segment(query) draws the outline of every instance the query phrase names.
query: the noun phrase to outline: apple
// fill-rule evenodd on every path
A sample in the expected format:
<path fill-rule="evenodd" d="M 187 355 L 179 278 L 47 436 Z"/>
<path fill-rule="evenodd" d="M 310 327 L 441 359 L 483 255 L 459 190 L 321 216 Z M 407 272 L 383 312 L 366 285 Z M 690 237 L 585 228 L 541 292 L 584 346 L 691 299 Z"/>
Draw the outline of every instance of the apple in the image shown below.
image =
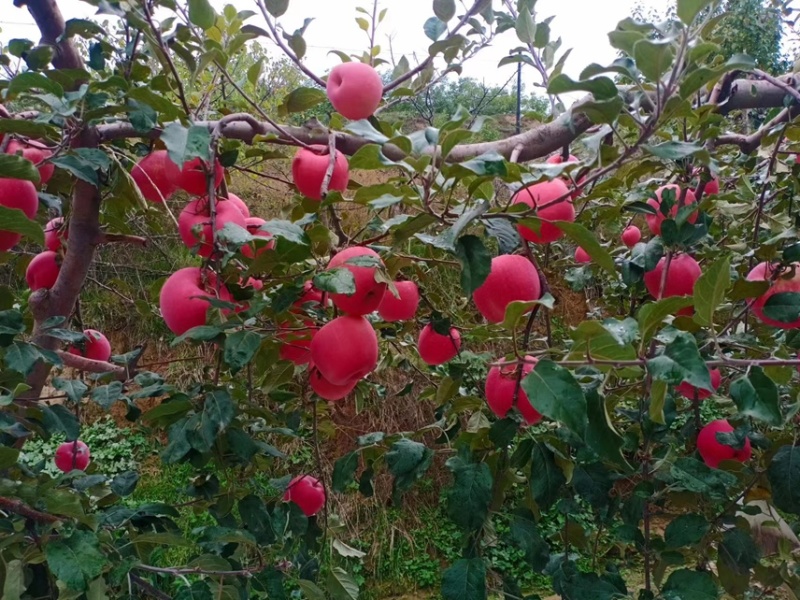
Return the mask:
<path fill-rule="evenodd" d="M 674 204 L 670 210 L 670 217 L 675 218 L 679 211 L 679 203 L 681 198 L 682 190 L 677 184 L 670 184 L 658 188 L 655 193 L 655 198 L 650 197 L 646 203 L 656 210 L 658 214 L 648 214 L 645 216 L 648 227 L 653 235 L 660 235 L 662 222 L 667 218 L 660 210 L 663 192 L 667 190 L 673 190 L 675 194 Z M 687 189 L 683 203 L 683 207 L 696 203 L 696 198 L 693 191 Z M 690 223 L 695 223 L 698 217 L 696 209 L 686 220 Z"/>
<path fill-rule="evenodd" d="M 210 304 L 207 299 L 216 297 L 216 274 L 211 271 L 204 271 L 198 267 L 186 267 L 175 272 L 166 280 L 160 292 L 159 304 L 162 316 L 168 328 L 177 335 L 181 335 L 194 327 L 203 325 L 207 322 L 206 314 Z M 234 302 L 226 286 L 220 285 L 219 292 L 219 299 L 228 302 Z"/>
<path fill-rule="evenodd" d="M 85 342 L 82 347 L 76 346 L 71 346 L 68 351 L 72 354 L 99 361 L 108 361 L 112 354 L 110 342 L 101 332 L 93 329 L 88 329 L 84 331 Z"/>
<path fill-rule="evenodd" d="M 514 395 L 520 368 L 519 364 L 513 365 L 493 366 L 489 371 L 485 384 L 485 394 L 489 407 L 496 416 L 501 419 L 505 417 L 514 404 Z M 522 415 L 525 421 L 529 426 L 542 420 L 542 415 L 533 408 L 525 392 L 520 385 L 517 395 L 517 409 Z M 534 357 L 525 355 L 525 361 L 522 367 L 522 373 L 520 381 L 532 371 L 539 360 Z"/>
<path fill-rule="evenodd" d="M 251 214 L 249 208 L 245 202 L 241 198 L 236 195 L 229 192 L 227 198 L 220 198 L 221 201 L 226 201 L 230 202 L 235 205 L 246 219 L 251 217 Z"/>
<path fill-rule="evenodd" d="M 326 380 L 317 368 L 311 368 L 309 375 L 309 385 L 316 394 L 322 398 L 329 401 L 337 401 L 342 399 L 351 393 L 358 383 L 358 379 L 343 385 L 335 385 Z"/>
<path fill-rule="evenodd" d="M 720 190 L 720 185 L 718 179 L 714 178 L 707 182 L 703 190 L 704 195 L 709 196 L 718 194 Z"/>
<path fill-rule="evenodd" d="M 253 236 L 265 238 L 272 240 L 255 252 L 252 242 L 241 247 L 241 251 L 244 256 L 251 259 L 262 254 L 268 250 L 274 248 L 276 242 L 272 239 L 272 234 L 259 228 L 267 222 L 265 220 L 257 217 L 245 217 L 245 224 L 248 231 Z"/>
<path fill-rule="evenodd" d="M 155 150 L 140 160 L 131 170 L 131 176 L 145 199 L 152 202 L 163 203 L 177 190 L 181 172 L 180 167 L 171 160 L 167 150 Z"/>
<path fill-rule="evenodd" d="M 44 144 L 40 142 L 32 140 L 25 142 L 21 142 L 17 140 L 12 140 L 9 144 L 6 151 L 7 154 L 20 154 L 36 166 L 39 172 L 41 185 L 46 185 L 54 173 L 55 169 L 55 165 L 51 163 L 42 162 L 52 157 L 52 151 Z"/>
<path fill-rule="evenodd" d="M 323 301 L 323 293 L 317 289 L 313 287 L 313 283 L 307 280 L 304 284 L 303 291 L 299 299 L 294 302 L 291 312 L 296 313 L 301 313 L 308 303 L 316 303 L 321 304 Z"/>
<path fill-rule="evenodd" d="M 291 501 L 298 505 L 305 515 L 308 517 L 315 515 L 324 507 L 326 498 L 325 490 L 322 484 L 315 478 L 309 475 L 301 475 L 291 480 L 283 497 L 283 501 Z"/>
<path fill-rule="evenodd" d="M 188 248 L 193 249 L 199 245 L 197 252 L 201 257 L 207 258 L 211 256 L 213 249 L 213 235 L 211 229 L 210 204 L 204 196 L 189 202 L 179 215 L 178 221 L 180 237 Z M 246 229 L 246 222 L 245 218 L 235 204 L 226 201 L 216 202 L 216 218 L 215 223 L 217 231 L 221 230 L 227 223 L 232 223 Z M 193 228 L 200 227 L 200 232 L 196 233 Z"/>
<path fill-rule="evenodd" d="M 62 248 L 62 238 L 66 241 L 68 234 L 68 229 L 64 224 L 64 217 L 58 217 L 51 220 L 45 225 L 44 232 L 45 245 L 47 249 L 56 252 Z"/>
<path fill-rule="evenodd" d="M 0 206 L 20 210 L 30 219 L 34 219 L 38 210 L 39 203 L 37 190 L 32 182 L 18 179 L 0 178 Z M 0 231 L 0 251 L 8 251 L 22 239 L 22 234 L 8 231 Z"/>
<path fill-rule="evenodd" d="M 694 400 L 696 395 L 697 400 L 703 400 L 711 396 L 713 394 L 707 390 L 699 389 L 684 381 L 675 388 L 677 392 L 686 398 Z M 709 372 L 712 386 L 715 391 L 720 387 L 722 377 L 719 369 L 710 369 Z"/>
<path fill-rule="evenodd" d="M 54 461 L 57 468 L 61 471 L 67 473 L 73 470 L 79 470 L 84 471 L 87 467 L 90 461 L 90 451 L 88 446 L 83 441 L 77 440 L 75 441 L 70 441 L 60 444 L 56 450 L 54 457 Z"/>
<path fill-rule="evenodd" d="M 191 195 L 198 196 L 204 195 L 208 193 L 208 185 L 206 176 L 201 159 L 198 157 L 184 163 L 177 180 L 177 186 Z M 214 182 L 215 188 L 219 186 L 224 176 L 224 170 L 221 164 L 217 160 L 214 170 Z"/>
<path fill-rule="evenodd" d="M 366 119 L 373 115 L 381 101 L 383 93 L 383 83 L 380 76 L 372 66 L 362 62 L 353 61 L 340 64 L 332 69 L 327 79 L 326 90 L 329 99 L 335 110 L 348 119 L 353 120 Z"/>
<path fill-rule="evenodd" d="M 763 262 L 756 265 L 748 274 L 746 278 L 749 281 L 771 281 L 770 286 L 766 292 L 756 299 L 748 299 L 748 303 L 752 301 L 751 308 L 754 315 L 765 324 L 784 329 L 792 329 L 800 327 L 800 319 L 790 322 L 784 322 L 773 319 L 764 314 L 764 306 L 771 296 L 780 293 L 793 292 L 800 293 L 800 262 L 792 263 L 791 267 L 776 277 L 775 270 L 778 266 Z"/>
<path fill-rule="evenodd" d="M 302 195 L 315 200 L 321 200 L 321 189 L 330 160 L 329 147 L 322 145 L 312 145 L 311 149 L 299 148 L 292 162 L 292 174 L 294 183 Z M 328 191 L 335 191 L 344 192 L 347 188 L 349 180 L 349 167 L 347 159 L 338 149 L 335 157 L 333 173 L 329 182 Z"/>
<path fill-rule="evenodd" d="M 58 277 L 60 270 L 60 260 L 57 253 L 48 250 L 40 253 L 35 256 L 28 265 L 25 275 L 28 286 L 33 291 L 40 289 L 49 289 L 54 286 Z"/>
<path fill-rule="evenodd" d="M 297 365 L 308 364 L 311 360 L 311 354 L 310 349 L 313 338 L 319 329 L 313 320 L 308 319 L 304 319 L 301 326 L 290 321 L 285 321 L 279 324 L 279 332 L 275 335 L 282 343 L 279 350 L 279 355 L 280 359 L 290 361 Z"/>
<path fill-rule="evenodd" d="M 441 335 L 434 330 L 433 325 L 429 323 L 421 330 L 418 340 L 418 351 L 423 361 L 429 365 L 438 365 L 446 363 L 458 355 L 461 344 L 460 333 L 454 328 L 450 328 L 450 335 Z"/>
<path fill-rule="evenodd" d="M 725 419 L 719 419 L 711 422 L 701 429 L 698 435 L 697 442 L 697 450 L 704 461 L 709 467 L 717 468 L 722 461 L 727 460 L 735 460 L 741 462 L 745 462 L 751 457 L 752 451 L 750 440 L 746 438 L 743 449 L 737 450 L 732 447 L 722 444 L 716 438 L 716 433 L 729 433 L 735 430 L 733 426 Z"/>
<path fill-rule="evenodd" d="M 673 256 L 668 270 L 664 287 L 663 294 L 659 295 L 661 289 L 662 277 L 666 262 L 666 257 L 662 257 L 655 269 L 644 274 L 644 284 L 649 293 L 657 300 L 668 297 L 677 296 L 688 296 L 693 294 L 695 283 L 702 273 L 699 263 L 691 256 L 687 254 Z M 685 307 L 677 313 L 683 315 L 692 315 L 693 307 Z"/>
<path fill-rule="evenodd" d="M 622 241 L 628 248 L 632 248 L 634 246 L 640 241 L 642 236 L 641 231 L 637 226 L 631 225 L 626 227 L 621 236 Z"/>
<path fill-rule="evenodd" d="M 312 339 L 310 347 L 311 358 L 322 376 L 333 385 L 343 385 L 359 380 L 375 369 L 378 361 L 378 340 L 377 335 L 371 324 L 363 317 L 346 315 L 335 318 L 321 328 Z"/>
<path fill-rule="evenodd" d="M 381 302 L 378 307 L 378 314 L 384 321 L 389 322 L 409 320 L 413 319 L 416 313 L 420 299 L 419 289 L 416 283 L 412 281 L 396 281 L 394 284 L 400 298 L 395 297 L 388 289 L 384 294 Z"/>
<path fill-rule="evenodd" d="M 551 156 L 546 160 L 546 163 L 551 164 L 560 164 L 564 162 L 563 156 L 559 153 Z M 576 181 L 577 187 L 571 196 L 574 201 L 580 194 L 582 184 L 586 179 L 585 175 Z M 569 187 L 572 183 L 572 179 L 566 174 L 561 177 L 567 185 Z M 580 160 L 575 156 L 570 154 L 566 162 L 569 163 L 577 162 Z"/>
<path fill-rule="evenodd" d="M 368 314 L 376 310 L 383 299 L 387 286 L 386 282 L 378 282 L 375 278 L 377 267 L 369 266 L 357 266 L 346 262 L 359 257 L 370 257 L 375 259 L 383 266 L 383 262 L 375 251 L 365 247 L 354 246 L 343 250 L 332 258 L 327 269 L 344 268 L 350 270 L 354 277 L 356 292 L 350 295 L 344 294 L 331 293 L 330 297 L 335 306 L 344 313 L 355 315 L 363 315 Z"/>
<path fill-rule="evenodd" d="M 587 252 L 581 247 L 577 247 L 575 253 L 574 257 L 575 261 L 580 264 L 586 264 L 591 262 L 591 258 Z"/>
<path fill-rule="evenodd" d="M 501 255 L 492 259 L 490 274 L 484 282 L 473 294 L 473 298 L 478 311 L 490 322 L 499 323 L 504 320 L 507 306 L 514 301 L 531 301 L 539 299 L 541 295 L 541 287 L 538 271 L 528 259 L 519 255 Z"/>
<path fill-rule="evenodd" d="M 543 220 L 538 233 L 532 229 L 521 225 L 516 226 L 521 238 L 539 244 L 549 243 L 560 239 L 563 233 L 559 227 L 547 221 L 556 221 L 560 220 L 573 222 L 575 218 L 575 210 L 566 184 L 560 179 L 541 183 L 519 190 L 513 200 L 513 204 L 523 204 L 537 209 L 535 216 Z"/>

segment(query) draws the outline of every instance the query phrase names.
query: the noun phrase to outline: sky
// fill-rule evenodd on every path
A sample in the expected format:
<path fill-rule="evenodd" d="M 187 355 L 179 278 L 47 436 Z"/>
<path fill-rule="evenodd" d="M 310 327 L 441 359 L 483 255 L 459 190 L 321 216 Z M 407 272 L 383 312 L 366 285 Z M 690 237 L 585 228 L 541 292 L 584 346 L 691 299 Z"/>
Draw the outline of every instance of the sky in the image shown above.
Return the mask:
<path fill-rule="evenodd" d="M 634 4 L 665 9 L 669 0 L 539 0 L 536 4 L 537 18 L 556 17 L 550 25 L 552 38 L 562 37 L 561 52 L 573 48 L 563 71 L 576 78 L 583 68 L 592 62 L 609 63 L 615 58 L 616 51 L 609 45 L 607 33 L 615 28 L 619 21 L 630 15 Z M 314 17 L 304 36 L 309 47 L 305 63 L 316 73 L 323 74 L 341 60 L 329 51 L 335 49 L 350 53 L 360 53 L 368 47 L 367 35 L 355 24 L 356 7 L 371 4 L 368 0 L 291 0 L 288 11 L 280 20 L 288 31 L 292 31 L 301 25 L 305 17 Z M 432 0 L 378 0 L 379 7 L 389 9 L 377 37 L 387 59 L 390 37 L 396 58 L 405 53 L 413 66 L 414 51 L 422 60 L 427 54 L 427 47 L 431 42 L 423 33 L 423 22 L 432 15 Z M 491 85 L 503 85 L 514 75 L 517 65 L 496 66 L 510 49 L 520 45 L 512 29 L 494 40 L 492 46 L 484 50 L 465 65 L 463 75 L 472 77 Z M 38 31 L 26 9 L 8 7 L 0 15 L 0 41 L 4 42 L 17 37 L 38 38 Z M 66 19 L 91 17 L 96 9 L 81 0 L 57 0 Z M 210 0 L 217 9 L 231 3 L 239 10 L 251 9 L 257 11 L 253 0 Z M 523 69 L 523 87 L 531 92 L 533 83 L 539 81 L 538 74 L 529 66 Z M 247 21 L 257 25 L 264 24 L 260 14 Z M 461 15 L 468 0 L 457 0 Z M 275 47 L 271 42 L 262 42 L 269 46 Z"/>

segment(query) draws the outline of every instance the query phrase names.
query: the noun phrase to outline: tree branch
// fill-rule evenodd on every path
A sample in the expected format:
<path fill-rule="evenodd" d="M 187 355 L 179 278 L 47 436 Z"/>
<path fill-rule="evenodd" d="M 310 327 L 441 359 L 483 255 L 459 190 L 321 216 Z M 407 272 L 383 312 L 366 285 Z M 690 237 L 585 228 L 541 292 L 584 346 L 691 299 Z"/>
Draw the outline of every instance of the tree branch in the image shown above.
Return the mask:
<path fill-rule="evenodd" d="M 0 497 L 0 510 L 7 512 L 13 513 L 38 522 L 51 523 L 55 523 L 61 521 L 59 517 L 33 509 L 19 500 L 5 497 Z"/>
<path fill-rule="evenodd" d="M 126 366 L 117 365 L 103 361 L 90 359 L 61 350 L 55 350 L 65 366 L 92 373 L 113 373 L 118 381 L 125 381 L 131 378 L 133 372 Z"/>

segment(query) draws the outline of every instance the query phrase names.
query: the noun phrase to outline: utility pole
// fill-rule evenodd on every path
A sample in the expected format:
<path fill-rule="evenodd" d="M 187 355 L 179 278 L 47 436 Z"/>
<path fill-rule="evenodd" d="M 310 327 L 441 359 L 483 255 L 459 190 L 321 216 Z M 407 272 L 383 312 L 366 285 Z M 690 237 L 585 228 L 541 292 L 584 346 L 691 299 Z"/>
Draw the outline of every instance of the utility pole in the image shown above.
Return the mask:
<path fill-rule="evenodd" d="M 517 86 L 516 119 L 516 132 L 517 134 L 521 133 L 521 88 L 522 62 L 519 60 L 517 68 Z M 521 58 L 521 50 L 519 54 Z"/>

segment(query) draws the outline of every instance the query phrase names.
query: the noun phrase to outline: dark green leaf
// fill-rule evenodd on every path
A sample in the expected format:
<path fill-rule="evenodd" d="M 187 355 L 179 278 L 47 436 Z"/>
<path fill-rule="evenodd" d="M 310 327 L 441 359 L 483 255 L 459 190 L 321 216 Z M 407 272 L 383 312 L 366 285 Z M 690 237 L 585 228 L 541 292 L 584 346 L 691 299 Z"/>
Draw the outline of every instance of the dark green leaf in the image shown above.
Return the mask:
<path fill-rule="evenodd" d="M 587 423 L 587 412 L 586 399 L 580 386 L 573 376 L 568 370 L 547 359 L 538 361 L 533 371 L 524 377 L 521 384 L 533 407 L 541 414 L 553 420 L 563 423 L 581 438 L 585 435 Z"/>
<path fill-rule="evenodd" d="M 719 560 L 725 564 L 729 569 L 740 575 L 747 575 L 759 562 L 761 557 L 761 553 L 750 534 L 740 529 L 736 528 L 724 532 L 719 547 L 718 552 Z"/>
<path fill-rule="evenodd" d="M 796 292 L 779 292 L 770 296 L 764 305 L 763 310 L 764 315 L 769 318 L 782 323 L 792 323 L 800 319 L 800 293 Z"/>
<path fill-rule="evenodd" d="M 665 529 L 664 540 L 668 548 L 675 549 L 687 546 L 692 546 L 700 542 L 710 529 L 710 524 L 707 518 L 702 515 L 696 514 L 685 514 L 679 516 L 670 522 Z"/>
<path fill-rule="evenodd" d="M 45 547 L 45 554 L 48 565 L 57 578 L 65 583 L 68 589 L 80 592 L 87 590 L 90 582 L 101 574 L 107 563 L 107 559 L 101 550 L 99 540 L 93 532 L 75 530 L 69 537 L 62 536 L 48 543 Z"/>
<path fill-rule="evenodd" d="M 486 587 L 486 568 L 482 558 L 473 558 L 471 559 L 459 559 L 442 574 L 442 583 L 441 592 L 443 600 L 486 600 L 487 596 Z"/>
<path fill-rule="evenodd" d="M 281 16 L 287 11 L 289 4 L 289 0 L 265 0 L 265 5 L 269 14 L 276 18 Z"/>
<path fill-rule="evenodd" d="M 576 81 L 562 73 L 550 80 L 548 87 L 548 93 L 553 94 L 560 94 L 577 91 L 583 91 L 591 93 L 596 100 L 608 100 L 617 97 L 619 93 L 616 85 L 613 80 L 608 77 L 603 76 L 581 81 Z"/>
<path fill-rule="evenodd" d="M 250 330 L 241 330 L 228 335 L 225 340 L 223 356 L 226 364 L 231 368 L 231 371 L 234 375 L 250 362 L 258 350 L 261 344 L 262 336 L 254 331 Z"/>
<path fill-rule="evenodd" d="M 669 141 L 654 145 L 642 145 L 643 149 L 655 156 L 662 159 L 674 161 L 683 160 L 692 156 L 700 156 L 708 161 L 708 152 L 702 144 L 674 141 Z"/>
<path fill-rule="evenodd" d="M 695 571 L 687 569 L 681 569 L 671 573 L 662 590 L 664 600 L 716 600 L 719 596 L 718 589 L 711 574 L 704 571 Z"/>
<path fill-rule="evenodd" d="M 691 334 L 684 332 L 679 332 L 672 341 L 666 345 L 662 354 L 648 361 L 647 367 L 652 376 L 662 380 L 669 384 L 677 385 L 685 381 L 700 389 L 713 392 L 709 370 L 700 354 L 696 341 Z"/>
<path fill-rule="evenodd" d="M 58 377 L 54 377 L 52 383 L 54 388 L 65 393 L 70 401 L 76 403 L 80 402 L 81 398 L 87 393 L 88 387 L 82 380 L 69 380 Z"/>
<path fill-rule="evenodd" d="M 622 453 L 623 440 L 611 421 L 605 401 L 596 390 L 586 393 L 587 414 L 588 420 L 585 439 L 587 445 L 602 458 L 609 461 L 630 472 L 630 466 Z"/>
<path fill-rule="evenodd" d="M 441 21 L 446 22 L 453 18 L 456 12 L 455 0 L 433 0 L 433 12 Z"/>
<path fill-rule="evenodd" d="M 727 488 L 737 483 L 736 477 L 729 473 L 718 469 L 713 469 L 696 459 L 688 457 L 681 457 L 674 462 L 670 470 L 670 474 L 679 486 L 691 492 L 708 494 L 716 498 L 727 498 Z"/>
<path fill-rule="evenodd" d="M 455 524 L 465 531 L 476 531 L 482 527 L 488 515 L 489 507 L 492 497 L 492 475 L 488 465 L 482 462 L 476 463 L 467 463 L 460 456 L 449 458 L 445 465 L 453 473 L 454 481 L 453 486 L 448 490 L 447 497 L 448 515 Z"/>
<path fill-rule="evenodd" d="M 395 503 L 399 505 L 401 494 L 412 486 L 414 482 L 421 478 L 430 466 L 433 458 L 433 452 L 423 444 L 407 438 L 403 438 L 393 444 L 385 456 L 386 463 L 391 474 L 395 477 L 393 485 L 393 496 Z"/>
<path fill-rule="evenodd" d="M 336 460 L 332 476 L 332 488 L 335 492 L 342 493 L 346 492 L 351 483 L 355 482 L 355 472 L 359 463 L 359 454 L 356 452 L 351 452 Z"/>
<path fill-rule="evenodd" d="M 532 449 L 531 464 L 530 486 L 532 495 L 542 510 L 546 510 L 556 502 L 561 494 L 562 488 L 566 483 L 566 479 L 562 471 L 555 462 L 554 453 L 543 443 L 536 443 Z"/>
<path fill-rule="evenodd" d="M 119 400 L 126 398 L 123 394 L 123 386 L 122 382 L 116 381 L 110 384 L 99 386 L 93 389 L 91 395 L 91 399 L 98 404 L 105 410 L 109 410 L 114 403 Z"/>
<path fill-rule="evenodd" d="M 333 600 L 357 600 L 359 596 L 359 587 L 353 576 L 340 567 L 333 567 L 328 573 L 326 579 L 326 587 Z"/>
<path fill-rule="evenodd" d="M 783 422 L 783 417 L 780 410 L 778 389 L 774 381 L 768 377 L 760 367 L 751 367 L 747 375 L 739 378 L 732 382 L 730 386 L 730 393 L 739 411 L 742 415 L 754 418 L 773 426 L 780 426 Z"/>
<path fill-rule="evenodd" d="M 128 471 L 116 475 L 110 484 L 111 491 L 121 497 L 126 497 L 133 493 L 139 480 L 139 474 L 134 471 Z"/>
<path fill-rule="evenodd" d="M 423 29 L 426 36 L 434 42 L 440 38 L 442 34 L 446 31 L 447 27 L 446 23 L 435 17 L 431 17 L 423 24 Z"/>
<path fill-rule="evenodd" d="M 768 477 L 772 493 L 772 501 L 776 508 L 800 516 L 800 447 L 786 446 L 781 447 L 774 456 L 768 468 Z"/>
<path fill-rule="evenodd" d="M 532 513 L 527 510 L 522 509 L 515 512 L 510 528 L 511 541 L 524 553 L 524 558 L 528 566 L 535 572 L 540 572 L 547 566 L 550 555 L 550 549 L 547 543 L 540 534 Z"/>
<path fill-rule="evenodd" d="M 356 292 L 355 279 L 353 273 L 347 268 L 341 266 L 336 268 L 327 270 L 314 276 L 313 281 L 313 286 L 318 290 L 327 292 L 351 295 Z"/>
<path fill-rule="evenodd" d="M 205 30 L 209 29 L 214 26 L 216 19 L 216 14 L 214 9 L 208 0 L 188 0 L 188 14 L 190 22 Z"/>
<path fill-rule="evenodd" d="M 0 154 L 0 177 L 12 179 L 20 179 L 30 181 L 37 185 L 40 181 L 40 175 L 38 170 L 31 161 L 16 154 Z M 20 210 L 3 207 L 4 212 L 14 214 L 12 211 L 22 214 Z"/>
<path fill-rule="evenodd" d="M 725 298 L 725 294 L 731 285 L 730 274 L 730 258 L 726 257 L 717 261 L 705 270 L 697 281 L 693 292 L 695 312 L 694 319 L 699 325 L 710 326 L 713 322 L 713 316 L 715 311 Z"/>
<path fill-rule="evenodd" d="M 274 542 L 276 538 L 273 528 L 271 519 L 266 509 L 265 503 L 254 494 L 250 494 L 240 500 L 238 504 L 239 510 L 243 525 L 254 537 L 259 544 L 270 544 Z"/>
<path fill-rule="evenodd" d="M 465 235 L 460 237 L 456 243 L 456 254 L 462 265 L 461 284 L 463 291 L 469 296 L 484 283 L 491 270 L 491 256 L 479 237 L 472 235 Z"/>

